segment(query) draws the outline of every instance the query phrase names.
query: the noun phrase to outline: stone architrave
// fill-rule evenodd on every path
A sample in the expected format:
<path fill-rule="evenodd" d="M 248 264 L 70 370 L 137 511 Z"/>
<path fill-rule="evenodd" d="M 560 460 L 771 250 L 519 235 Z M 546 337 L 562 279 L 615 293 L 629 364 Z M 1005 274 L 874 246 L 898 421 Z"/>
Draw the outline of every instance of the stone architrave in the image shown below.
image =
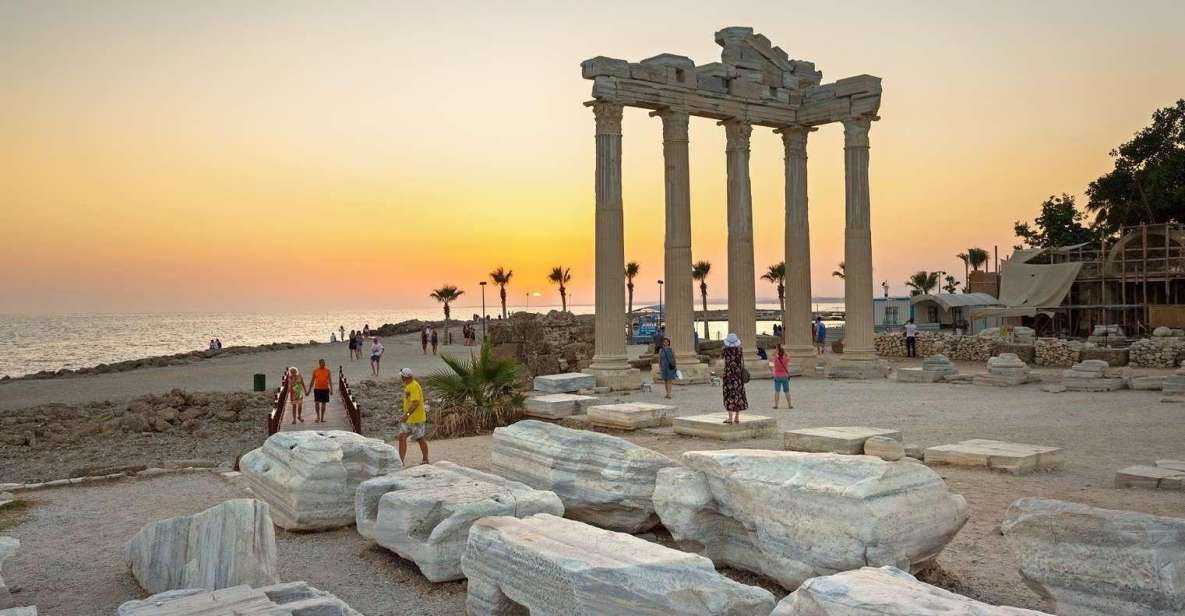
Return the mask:
<path fill-rule="evenodd" d="M 678 417 L 673 418 L 672 423 L 675 433 L 690 436 L 728 441 L 764 438 L 776 434 L 778 421 L 774 418 L 746 413 L 741 413 L 739 423 L 724 423 L 728 413 L 719 412 L 699 415 Z"/>
<path fill-rule="evenodd" d="M 890 566 L 869 567 L 808 579 L 794 592 L 784 598 L 770 616 L 1039 616 L 1050 616 L 1031 610 L 986 604 L 919 581 L 907 572 Z"/>
<path fill-rule="evenodd" d="M 125 602 L 118 608 L 117 616 L 209 616 L 222 615 L 249 616 L 363 616 L 334 595 L 309 586 L 305 581 L 283 583 L 256 588 L 244 585 L 213 591 L 198 589 L 176 590 L 155 594 L 145 599 Z"/>
<path fill-rule="evenodd" d="M 1062 464 L 1063 449 L 1056 447 L 1013 443 L 984 439 L 972 439 L 955 444 L 930 447 L 925 450 L 924 457 L 925 464 L 938 465 L 945 464 L 963 466 L 975 466 L 1004 471 L 1014 474 L 1026 474 L 1035 470 L 1057 468 Z"/>
<path fill-rule="evenodd" d="M 851 455 L 858 455 L 864 452 L 865 442 L 870 438 L 879 436 L 901 441 L 903 436 L 899 430 L 859 426 L 843 426 L 837 427 L 803 428 L 784 432 L 784 450 L 819 453 L 835 453 Z"/>
<path fill-rule="evenodd" d="M 1095 508 L 1080 504 L 1048 499 L 1022 498 L 1011 505 L 1001 529 L 1009 546 L 1020 562 L 1020 573 L 1030 585 L 1056 602 L 1056 614 L 1074 616 L 1169 616 L 1185 614 L 1185 519 L 1156 516 L 1136 512 Z"/>
<path fill-rule="evenodd" d="M 6 608 L 11 606 L 11 594 L 3 578 L 2 571 L 4 561 L 16 553 L 20 546 L 20 541 L 13 537 L 4 536 L 0 536 L 0 608 Z"/>
<path fill-rule="evenodd" d="M 530 614 L 534 616 L 559 616 L 569 614 L 678 614 L 682 616 L 768 616 L 776 599 L 766 590 L 732 581 L 717 572 L 712 562 L 703 556 L 682 552 L 623 533 L 609 531 L 543 513 L 525 518 L 487 517 L 472 525 L 462 567 L 468 580 L 467 613 L 471 616 Z"/>
<path fill-rule="evenodd" d="M 355 491 L 360 483 L 373 477 L 384 475 L 402 468 L 397 450 L 384 442 L 344 431 L 310 431 L 279 432 L 266 440 L 263 446 L 244 455 L 240 461 L 240 468 L 249 488 L 261 499 L 270 504 L 272 518 L 276 525 L 289 530 L 325 530 L 355 524 Z"/>
<path fill-rule="evenodd" d="M 150 523 L 134 535 L 127 548 L 127 558 L 132 574 L 143 589 L 151 593 L 196 588 L 215 590 L 242 585 L 270 585 L 279 581 L 274 530 L 267 503 L 253 499 L 233 499 L 196 514 L 171 518 Z"/>
<path fill-rule="evenodd" d="M 676 409 L 675 406 L 637 402 L 590 406 L 587 411 L 588 419 L 592 425 L 600 427 L 621 430 L 634 430 L 643 428 L 663 426 L 669 424 Z"/>
<path fill-rule="evenodd" d="M 654 511 L 653 496 L 656 475 L 659 469 L 676 465 L 674 461 L 659 453 L 613 436 L 585 430 L 576 430 L 533 420 L 524 420 L 507 427 L 497 428 L 493 436 L 492 457 L 494 473 L 511 480 L 520 482 L 536 489 L 555 492 L 563 503 L 566 517 L 609 529 L 627 532 L 642 532 L 656 526 L 658 519 Z"/>
<path fill-rule="evenodd" d="M 357 528 L 359 533 L 416 564 L 428 581 L 437 582 L 463 579 L 461 560 L 471 525 L 478 519 L 491 516 L 524 517 L 538 513 L 564 514 L 563 505 L 555 493 L 533 489 L 523 484 L 447 462 L 417 466 L 363 482 L 358 488 L 356 500 Z"/>
<path fill-rule="evenodd" d="M 950 493 L 939 474 L 916 462 L 887 462 L 873 457 L 756 450 L 727 450 L 684 453 L 684 466 L 660 470 L 653 500 L 663 524 L 684 549 L 705 554 L 720 566 L 729 566 L 768 575 L 790 590 L 809 578 L 870 565 L 892 565 L 906 570 L 919 568 L 932 561 L 965 523 L 968 509 L 963 497 Z"/>

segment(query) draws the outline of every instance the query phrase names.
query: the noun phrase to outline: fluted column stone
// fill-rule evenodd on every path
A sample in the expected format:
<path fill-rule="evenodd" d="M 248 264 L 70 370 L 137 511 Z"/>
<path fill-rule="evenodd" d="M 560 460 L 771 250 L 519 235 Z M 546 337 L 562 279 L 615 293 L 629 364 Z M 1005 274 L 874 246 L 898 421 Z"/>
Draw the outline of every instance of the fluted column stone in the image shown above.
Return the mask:
<path fill-rule="evenodd" d="M 768 365 L 756 359 L 756 305 L 751 186 L 749 163 L 752 126 L 743 120 L 731 119 L 721 122 L 726 132 L 727 192 L 727 208 L 728 302 L 729 330 L 740 338 L 750 373 L 754 376 L 763 376 L 769 373 Z"/>
<path fill-rule="evenodd" d="M 846 267 L 845 290 L 845 328 L 843 361 L 848 362 L 871 362 L 876 359 L 873 338 L 872 266 L 871 249 L 869 175 L 869 131 L 874 118 L 866 116 L 844 119 L 845 153 L 845 260 Z"/>
<path fill-rule="evenodd" d="M 809 133 L 817 129 L 804 126 L 789 126 L 778 130 L 782 137 L 784 148 L 785 180 L 785 235 L 786 297 L 783 319 L 783 339 L 792 361 L 802 367 L 814 367 L 816 354 L 813 344 L 811 324 L 812 308 L 811 273 L 807 178 L 807 144 Z"/>
<path fill-rule="evenodd" d="M 628 370 L 625 339 L 626 331 L 624 276 L 624 239 L 622 197 L 622 130 L 623 105 L 595 100 L 591 105 L 596 119 L 595 224 L 595 331 L 594 355 L 590 369 L 604 371 Z"/>
<path fill-rule="evenodd" d="M 692 276 L 690 184 L 689 171 L 689 115 L 682 111 L 668 109 L 652 113 L 662 119 L 665 187 L 665 251 L 664 255 L 666 304 L 665 308 L 666 336 L 670 338 L 678 365 L 688 379 L 706 378 L 706 371 L 700 370 L 693 337 L 694 319 L 694 292 Z"/>

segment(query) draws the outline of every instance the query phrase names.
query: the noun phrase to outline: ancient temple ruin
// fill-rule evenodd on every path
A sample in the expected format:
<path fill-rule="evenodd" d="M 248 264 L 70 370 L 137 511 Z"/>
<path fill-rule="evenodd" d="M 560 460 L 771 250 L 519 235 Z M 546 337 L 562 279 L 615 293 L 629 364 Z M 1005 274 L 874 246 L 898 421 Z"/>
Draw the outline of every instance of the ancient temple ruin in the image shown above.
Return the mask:
<path fill-rule="evenodd" d="M 868 132 L 881 103 L 881 79 L 863 74 L 824 84 L 813 62 L 796 60 L 749 27 L 726 27 L 714 35 L 722 49 L 721 61 L 697 66 L 689 57 L 664 53 L 636 63 L 600 56 L 582 62 L 583 77 L 593 81 L 591 106 L 596 120 L 596 332 L 595 355 L 588 371 L 597 376 L 599 384 L 621 389 L 636 387 L 641 376 L 626 363 L 621 148 L 623 107 L 643 107 L 662 120 L 666 201 L 665 276 L 667 293 L 666 328 L 681 371 L 692 377 L 707 371 L 697 360 L 693 344 L 693 307 L 688 126 L 690 115 L 717 119 L 727 136 L 728 299 L 729 329 L 741 338 L 752 374 L 769 373 L 766 363 L 757 359 L 752 204 L 749 169 L 750 137 L 754 125 L 771 128 L 781 135 L 785 150 L 785 180 L 787 292 L 783 322 L 787 349 L 797 364 L 812 368 L 815 357 L 811 342 L 810 240 L 807 199 L 807 137 L 819 125 L 842 121 L 845 135 L 844 155 L 846 196 L 845 279 L 846 320 L 844 358 L 830 369 L 831 376 L 867 377 L 880 375 L 873 344 Z"/>

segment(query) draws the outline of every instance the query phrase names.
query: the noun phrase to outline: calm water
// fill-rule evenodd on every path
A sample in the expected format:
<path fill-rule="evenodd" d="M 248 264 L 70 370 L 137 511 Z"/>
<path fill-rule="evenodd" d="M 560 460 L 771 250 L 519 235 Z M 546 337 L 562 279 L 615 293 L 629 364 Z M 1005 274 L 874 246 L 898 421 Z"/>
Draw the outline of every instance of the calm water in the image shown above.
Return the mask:
<path fill-rule="evenodd" d="M 278 342 L 328 341 L 340 324 L 348 331 L 369 324 L 372 328 L 415 318 L 442 319 L 442 311 L 427 309 L 374 309 L 307 313 L 191 313 L 159 314 L 0 315 L 0 375 L 17 376 L 46 370 L 71 369 L 208 348 L 210 338 L 220 338 L 225 346 L 255 345 Z M 469 318 L 480 313 L 480 306 L 458 306 L 453 308 L 453 318 Z M 713 339 L 727 335 L 727 323 L 711 322 L 709 329 Z M 842 311 L 843 304 L 819 303 L 817 309 Z M 592 305 L 571 306 L 574 313 L 587 314 L 593 311 Z M 772 332 L 773 321 L 759 321 L 758 332 Z M 529 311 L 546 312 L 559 306 L 531 305 Z M 709 309 L 727 308 L 725 304 L 710 303 Z M 777 304 L 760 304 L 759 308 L 777 308 Z M 519 305 L 510 308 L 520 312 L 525 306 Z M 492 316 L 494 307 L 486 306 Z M 702 323 L 697 328 L 702 334 Z"/>

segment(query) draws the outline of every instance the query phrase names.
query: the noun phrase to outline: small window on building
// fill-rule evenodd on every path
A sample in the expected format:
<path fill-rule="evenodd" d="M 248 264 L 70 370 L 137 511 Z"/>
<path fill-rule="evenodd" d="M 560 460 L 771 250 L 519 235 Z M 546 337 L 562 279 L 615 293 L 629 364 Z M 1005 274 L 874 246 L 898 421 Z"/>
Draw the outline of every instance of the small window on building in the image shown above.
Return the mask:
<path fill-rule="evenodd" d="M 891 325 L 899 323 L 898 306 L 886 306 L 884 313 L 884 325 Z"/>
<path fill-rule="evenodd" d="M 928 321 L 932 323 L 936 323 L 940 322 L 939 315 L 939 310 L 937 306 L 932 306 L 928 308 Z"/>

